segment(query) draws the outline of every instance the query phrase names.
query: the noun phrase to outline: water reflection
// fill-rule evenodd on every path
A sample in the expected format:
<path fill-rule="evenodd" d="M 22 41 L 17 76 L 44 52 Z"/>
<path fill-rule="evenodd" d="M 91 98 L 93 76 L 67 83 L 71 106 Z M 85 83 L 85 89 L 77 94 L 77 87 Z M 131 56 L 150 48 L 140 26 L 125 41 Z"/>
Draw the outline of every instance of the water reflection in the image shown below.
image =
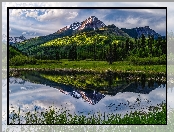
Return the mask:
<path fill-rule="evenodd" d="M 95 88 L 94 85 L 91 89 L 89 88 L 86 89 L 78 87 L 78 88 L 74 86 L 56 82 L 53 78 L 45 78 L 49 75 L 49 77 L 53 74 L 56 77 L 61 77 L 57 73 L 51 73 L 25 72 L 19 77 L 9 77 L 9 90 L 11 91 L 9 97 L 9 104 L 11 104 L 15 107 L 20 106 L 24 111 L 28 108 L 32 111 L 31 107 L 34 105 L 41 109 L 46 108 L 54 102 L 54 105 L 58 108 L 65 106 L 73 112 L 77 113 L 79 112 L 83 112 L 83 114 L 88 114 L 89 111 L 93 111 L 94 113 L 99 111 L 109 113 L 119 113 L 123 114 L 128 113 L 135 110 L 144 111 L 148 111 L 150 106 L 154 106 L 160 103 L 166 99 L 166 84 L 164 83 L 155 82 L 152 80 L 147 80 L 145 76 L 141 78 L 142 77 L 136 77 L 141 79 L 133 79 L 133 77 L 125 75 L 117 75 L 112 73 L 108 76 L 102 75 L 96 75 L 102 78 L 105 85 Z M 46 76 L 41 76 L 41 74 L 48 75 Z M 93 79 L 95 79 L 95 75 L 93 74 Z M 78 75 L 74 75 L 77 79 Z M 96 78 L 100 81 L 102 79 Z M 81 82 L 79 79 L 79 85 Z M 64 76 L 69 76 L 67 75 L 61 75 Z"/>
<path fill-rule="evenodd" d="M 84 91 L 68 86 L 64 85 L 64 86 L 62 85 L 61 87 L 55 87 L 60 90 L 59 91 L 67 95 L 69 95 L 77 99 L 81 98 L 88 102 L 90 104 L 94 105 L 100 101 L 101 99 L 105 97 L 105 95 L 100 93 L 101 92 L 97 92 L 92 90 L 87 89 L 89 90 L 82 90 Z"/>
<path fill-rule="evenodd" d="M 23 72 L 21 77 L 22 79 L 17 78 L 15 79 L 9 79 L 9 83 L 11 84 L 16 83 L 21 84 L 25 84 L 26 80 L 36 83 L 45 85 L 56 88 L 62 93 L 69 95 L 77 99 L 81 98 L 91 104 L 94 105 L 97 103 L 107 95 L 114 96 L 118 93 L 121 92 L 131 92 L 135 93 L 148 94 L 162 84 L 159 82 L 155 82 L 152 80 L 148 80 L 146 79 L 146 75 L 142 74 L 139 81 L 137 78 L 134 78 L 134 80 L 130 80 L 134 77 L 126 75 L 128 77 L 125 77 L 125 75 L 120 75 L 114 74 L 110 71 L 109 71 L 105 74 L 99 76 L 105 80 L 106 81 L 108 85 L 103 87 L 97 88 L 90 86 L 94 89 L 84 89 L 79 87 L 77 88 L 72 85 L 69 85 L 61 83 L 56 82 L 47 78 L 45 78 L 40 74 L 50 75 L 54 75 L 57 73 L 43 72 Z M 20 89 L 25 89 L 25 87 L 23 87 Z M 76 76 L 76 74 L 73 74 L 73 76 Z M 61 76 L 65 76 L 67 75 L 63 75 Z M 101 91 L 101 89 L 103 90 L 105 91 Z M 117 77 L 117 81 L 116 79 Z"/>

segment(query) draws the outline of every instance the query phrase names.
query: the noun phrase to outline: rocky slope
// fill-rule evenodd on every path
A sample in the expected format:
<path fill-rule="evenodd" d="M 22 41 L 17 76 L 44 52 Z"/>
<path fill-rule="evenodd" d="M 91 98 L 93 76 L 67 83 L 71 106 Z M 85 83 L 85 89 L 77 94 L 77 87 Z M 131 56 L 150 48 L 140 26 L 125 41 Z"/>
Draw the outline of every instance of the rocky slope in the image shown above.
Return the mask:
<path fill-rule="evenodd" d="M 58 30 L 57 33 L 61 33 L 68 30 L 79 30 L 77 31 L 81 30 L 88 29 L 88 28 L 96 30 L 95 29 L 103 28 L 101 27 L 107 26 L 105 24 L 96 17 L 95 16 L 91 16 L 85 20 L 84 21 L 80 23 L 81 22 L 75 22 L 68 27 L 68 26 L 65 27 Z"/>

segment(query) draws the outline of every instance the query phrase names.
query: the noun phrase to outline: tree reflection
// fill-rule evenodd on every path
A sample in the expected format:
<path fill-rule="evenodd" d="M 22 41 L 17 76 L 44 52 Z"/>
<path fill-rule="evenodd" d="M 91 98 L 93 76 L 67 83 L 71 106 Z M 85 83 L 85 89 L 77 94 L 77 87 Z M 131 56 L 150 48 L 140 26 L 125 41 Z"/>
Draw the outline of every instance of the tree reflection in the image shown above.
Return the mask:
<path fill-rule="evenodd" d="M 109 70 L 105 73 L 88 75 L 90 74 L 79 74 L 71 73 L 65 74 L 60 74 L 57 72 L 29 72 L 24 73 L 23 76 L 21 76 L 24 80 L 28 80 L 35 83 L 43 84 L 49 86 L 58 88 L 58 87 L 62 88 L 59 91 L 65 94 L 68 94 L 76 98 L 84 97 L 84 99 L 92 98 L 98 98 L 97 92 L 98 93 L 103 93 L 109 95 L 115 96 L 118 92 L 126 92 L 143 93 L 147 94 L 157 87 L 154 87 L 154 80 L 150 79 L 147 79 L 147 77 L 144 73 L 140 76 L 128 73 L 126 74 L 122 74 L 114 73 L 113 71 Z M 53 76 L 58 78 L 62 78 L 63 81 L 66 81 L 64 82 L 57 82 L 50 78 Z M 91 92 L 87 92 L 83 91 L 86 89 L 93 89 L 94 94 L 93 95 Z M 89 85 L 85 85 L 89 87 L 81 88 L 83 87 L 81 87 L 82 83 L 91 84 Z M 75 82 L 79 87 L 77 87 L 71 83 L 71 85 L 66 83 L 68 82 Z M 47 75 L 50 77 L 48 78 L 44 77 L 43 75 Z M 161 82 L 158 82 L 158 85 L 161 85 Z M 144 85 L 148 82 L 148 86 Z M 67 78 L 66 76 L 71 76 Z M 86 93 L 84 95 L 83 92 L 85 92 Z"/>
<path fill-rule="evenodd" d="M 146 76 L 145 74 L 142 74 L 141 79 L 142 88 L 144 89 L 145 88 Z"/>
<path fill-rule="evenodd" d="M 148 82 L 148 87 L 150 88 L 154 86 L 154 82 L 151 78 Z"/>
<path fill-rule="evenodd" d="M 114 80 L 112 71 L 108 70 L 107 74 L 107 78 L 106 76 L 108 82 L 108 86 L 110 89 L 113 84 L 113 78 Z"/>

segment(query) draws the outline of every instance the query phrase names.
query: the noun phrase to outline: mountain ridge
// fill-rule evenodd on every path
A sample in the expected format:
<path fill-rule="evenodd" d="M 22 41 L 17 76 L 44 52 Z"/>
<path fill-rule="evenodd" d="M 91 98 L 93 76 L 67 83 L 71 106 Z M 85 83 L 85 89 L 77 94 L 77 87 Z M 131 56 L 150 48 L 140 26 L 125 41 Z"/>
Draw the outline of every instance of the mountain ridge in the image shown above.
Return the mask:
<path fill-rule="evenodd" d="M 105 24 L 96 17 L 95 16 L 91 16 L 81 22 L 74 22 L 68 26 L 61 28 L 54 33 L 48 35 L 42 36 L 37 37 L 46 41 L 49 41 L 53 39 L 60 38 L 67 36 L 72 36 L 76 34 L 77 33 L 81 32 L 85 32 L 93 30 L 95 31 L 99 30 L 104 32 L 105 31 L 111 33 L 112 33 L 118 36 L 122 36 L 136 38 L 140 38 L 143 33 L 146 36 L 144 37 L 148 37 L 148 33 L 150 35 L 154 35 L 155 40 L 158 36 L 162 36 L 160 34 L 156 32 L 148 26 L 132 28 L 131 29 L 123 28 L 119 28 L 114 25 L 114 24 L 106 26 L 106 24 Z M 16 39 L 19 42 L 27 40 L 23 35 L 19 37 L 9 37 L 9 44 L 13 44 L 16 43 Z"/>
<path fill-rule="evenodd" d="M 77 31 L 82 30 L 86 28 L 92 28 L 96 29 L 106 26 L 105 24 L 96 17 L 95 16 L 91 16 L 89 17 L 82 22 L 75 22 L 69 25 L 71 26 L 67 27 L 69 26 L 66 26 L 58 30 L 57 33 L 60 33 L 69 29 L 72 30 L 70 29 L 75 30 L 79 30 Z"/>

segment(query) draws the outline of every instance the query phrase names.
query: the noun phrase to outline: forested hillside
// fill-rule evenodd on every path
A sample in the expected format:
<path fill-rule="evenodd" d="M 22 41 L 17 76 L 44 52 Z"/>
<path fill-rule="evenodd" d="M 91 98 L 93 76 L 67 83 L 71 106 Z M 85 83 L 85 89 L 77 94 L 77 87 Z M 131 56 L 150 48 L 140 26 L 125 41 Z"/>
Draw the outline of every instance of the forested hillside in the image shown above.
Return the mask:
<path fill-rule="evenodd" d="M 111 64 L 115 61 L 132 60 L 134 63 L 137 58 L 142 58 L 161 57 L 165 60 L 167 51 L 166 38 L 162 37 L 148 26 L 131 29 L 127 29 L 123 28 L 120 29 L 113 24 L 107 26 L 97 18 L 93 16 L 80 23 L 77 22 L 72 24 L 69 27 L 65 27 L 52 34 L 44 36 L 35 37 L 12 45 L 16 49 L 20 52 L 25 55 L 36 59 L 47 60 L 58 60 L 62 59 L 75 60 L 86 60 L 84 59 L 93 60 L 98 60 L 107 61 Z M 158 61 L 160 64 L 165 62 Z M 146 59 L 148 64 L 149 59 Z M 154 59 L 159 60 L 159 58 Z"/>
<path fill-rule="evenodd" d="M 145 38 L 144 34 L 140 39 L 135 39 L 128 37 L 119 36 L 112 34 L 107 33 L 105 36 L 105 34 L 101 34 L 94 32 L 84 32 L 77 35 L 54 39 L 45 43 L 43 39 L 36 38 L 30 41 L 25 41 L 21 43 L 16 44 L 15 47 L 20 51 L 30 56 L 34 57 L 38 59 L 52 59 L 57 60 L 62 59 L 79 60 L 84 59 L 101 60 L 112 59 L 113 61 L 122 60 L 126 59 L 127 57 L 132 55 L 134 56 L 143 58 L 144 57 L 158 57 L 164 54 L 166 54 L 166 40 L 160 37 L 156 40 L 151 36 L 149 36 L 149 38 Z"/>

